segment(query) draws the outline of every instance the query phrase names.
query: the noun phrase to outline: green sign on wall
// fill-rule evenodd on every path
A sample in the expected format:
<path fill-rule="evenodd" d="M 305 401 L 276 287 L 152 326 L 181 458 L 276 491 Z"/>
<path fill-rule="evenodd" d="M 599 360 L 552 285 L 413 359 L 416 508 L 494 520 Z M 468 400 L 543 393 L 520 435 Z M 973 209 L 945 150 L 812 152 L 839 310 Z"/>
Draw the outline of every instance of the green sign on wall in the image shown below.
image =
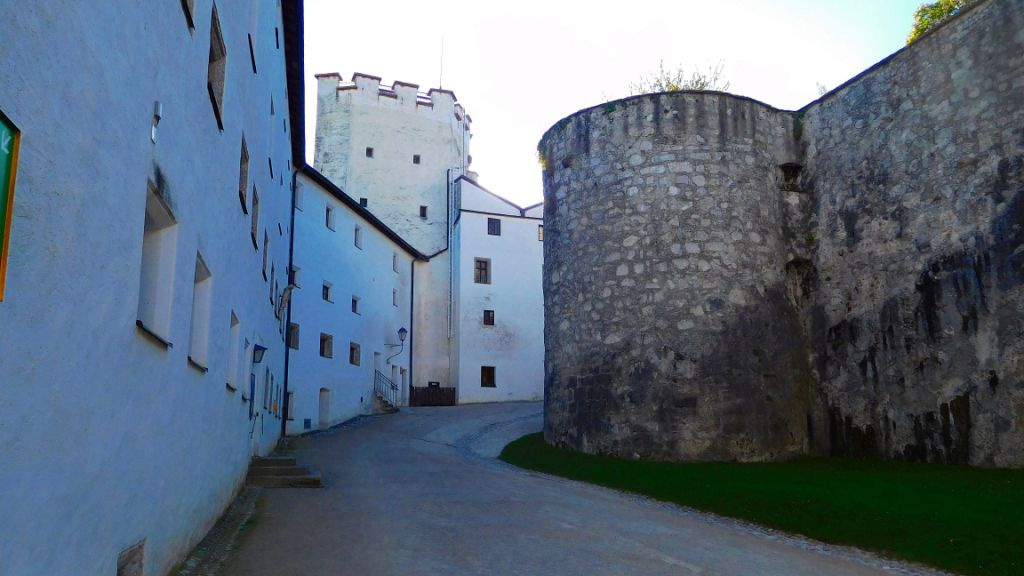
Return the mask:
<path fill-rule="evenodd" d="M 0 111 L 0 302 L 4 297 L 4 289 L 6 277 L 6 268 L 10 239 L 10 232 L 12 220 L 13 205 L 20 138 L 20 134 L 16 126 Z"/>

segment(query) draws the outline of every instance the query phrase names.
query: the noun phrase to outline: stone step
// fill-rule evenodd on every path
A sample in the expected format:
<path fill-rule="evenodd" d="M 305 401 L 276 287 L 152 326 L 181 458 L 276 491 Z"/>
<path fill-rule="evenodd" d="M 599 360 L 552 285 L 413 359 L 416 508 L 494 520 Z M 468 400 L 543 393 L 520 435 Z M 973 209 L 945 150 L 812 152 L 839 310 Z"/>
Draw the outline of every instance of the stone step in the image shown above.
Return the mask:
<path fill-rule="evenodd" d="M 302 487 L 314 488 L 322 486 L 321 477 L 320 473 L 316 472 L 310 472 L 309 474 L 298 476 L 263 476 L 251 477 L 247 479 L 247 484 L 261 486 L 267 488 L 279 488 Z"/>
<path fill-rule="evenodd" d="M 294 457 L 272 456 L 270 457 L 258 457 L 253 459 L 250 468 L 276 467 L 295 466 L 297 461 Z"/>
<path fill-rule="evenodd" d="M 260 467 L 251 467 L 248 473 L 248 477 L 263 476 L 300 476 L 310 474 L 309 468 L 305 466 L 262 466 Z"/>

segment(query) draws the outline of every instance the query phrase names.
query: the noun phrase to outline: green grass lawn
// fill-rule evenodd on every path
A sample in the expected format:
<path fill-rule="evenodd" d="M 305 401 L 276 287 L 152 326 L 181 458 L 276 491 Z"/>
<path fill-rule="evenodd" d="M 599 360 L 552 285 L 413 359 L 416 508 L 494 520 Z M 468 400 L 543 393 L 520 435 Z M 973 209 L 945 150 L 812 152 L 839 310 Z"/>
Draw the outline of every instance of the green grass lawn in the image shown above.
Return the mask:
<path fill-rule="evenodd" d="M 806 536 L 826 542 L 855 546 L 891 557 L 932 565 L 943 569 L 973 575 L 1024 575 L 1024 470 L 984 469 L 955 466 L 826 458 L 809 458 L 783 463 L 746 464 L 734 463 L 670 463 L 634 461 L 557 449 L 544 443 L 540 434 L 530 434 L 508 445 L 499 458 L 521 467 L 640 494 Z"/>

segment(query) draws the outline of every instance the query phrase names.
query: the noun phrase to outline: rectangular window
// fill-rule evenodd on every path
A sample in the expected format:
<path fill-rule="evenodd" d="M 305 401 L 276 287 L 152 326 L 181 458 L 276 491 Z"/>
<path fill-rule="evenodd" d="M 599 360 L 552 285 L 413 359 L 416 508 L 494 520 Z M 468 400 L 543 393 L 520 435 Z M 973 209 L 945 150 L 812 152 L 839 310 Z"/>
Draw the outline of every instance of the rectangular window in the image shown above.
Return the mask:
<path fill-rule="evenodd" d="M 330 206 L 326 206 L 325 213 L 325 224 L 328 229 L 335 230 L 335 220 L 334 209 Z"/>
<path fill-rule="evenodd" d="M 500 219 L 494 218 L 488 218 L 487 224 L 488 234 L 489 235 L 501 236 L 501 223 Z"/>
<path fill-rule="evenodd" d="M 177 224 L 172 214 L 151 183 L 147 192 L 144 228 L 137 322 L 145 331 L 159 338 L 166 346 L 170 331 L 172 295 L 175 261 L 177 233 Z"/>
<path fill-rule="evenodd" d="M 255 184 L 252 189 L 251 220 L 251 238 L 254 248 L 259 250 L 257 236 L 259 225 L 259 196 Z"/>
<path fill-rule="evenodd" d="M 480 386 L 486 388 L 496 388 L 496 371 L 494 366 L 481 366 L 481 375 Z"/>
<path fill-rule="evenodd" d="M 489 310 L 485 309 L 483 312 L 483 324 L 486 325 L 493 326 L 495 323 L 495 319 L 494 310 Z"/>
<path fill-rule="evenodd" d="M 319 353 L 321 357 L 329 358 L 333 358 L 333 338 L 331 335 L 324 333 L 320 333 L 320 342 Z"/>
<path fill-rule="evenodd" d="M 232 309 L 230 317 L 229 347 L 227 385 L 233 391 L 237 389 L 239 380 L 238 374 L 240 347 L 240 321 Z"/>
<path fill-rule="evenodd" d="M 299 349 L 300 331 L 300 326 L 296 323 L 289 323 L 287 331 L 287 344 L 289 348 L 295 349 Z"/>
<path fill-rule="evenodd" d="M 420 218 L 427 218 L 427 206 L 423 205 L 422 204 L 419 208 L 419 214 Z"/>
<path fill-rule="evenodd" d="M 358 248 L 362 249 L 361 226 L 356 225 L 354 229 L 354 245 Z"/>
<path fill-rule="evenodd" d="M 289 275 L 289 284 L 290 284 L 297 288 L 301 287 L 300 282 L 301 278 L 300 275 L 301 269 L 296 266 L 292 266 Z"/>
<path fill-rule="evenodd" d="M 397 253 L 393 253 L 392 262 L 392 267 L 393 271 L 397 273 L 399 271 L 398 268 L 398 258 Z"/>
<path fill-rule="evenodd" d="M 263 247 L 262 270 L 262 274 L 265 281 L 268 280 L 267 270 L 268 260 L 268 250 L 269 236 L 265 229 L 263 240 Z"/>
<path fill-rule="evenodd" d="M 349 360 L 350 364 L 358 366 L 360 363 L 360 354 L 361 352 L 359 344 L 352 342 L 350 344 Z"/>
<path fill-rule="evenodd" d="M 201 255 L 197 253 L 195 263 L 190 342 L 188 358 L 195 365 L 205 371 L 207 363 L 208 344 L 212 295 L 212 276 Z"/>
<path fill-rule="evenodd" d="M 491 278 L 490 259 L 475 258 L 474 271 L 474 282 L 482 284 L 491 284 Z"/>
<path fill-rule="evenodd" d="M 393 306 L 396 307 L 398 306 L 398 291 L 397 289 L 393 289 L 392 299 L 393 301 Z"/>
<path fill-rule="evenodd" d="M 360 298 L 356 296 L 352 296 L 351 301 L 351 310 L 353 313 L 360 314 Z"/>
<path fill-rule="evenodd" d="M 331 283 L 325 282 L 322 285 L 322 300 L 329 302 L 333 302 L 333 297 L 332 290 L 333 288 Z"/>
<path fill-rule="evenodd" d="M 544 239 L 544 226 L 542 225 L 538 225 L 538 241 L 543 241 Z"/>
<path fill-rule="evenodd" d="M 416 165 L 420 164 L 420 155 L 416 154 L 414 155 L 413 156 L 413 164 L 417 164 Z"/>
<path fill-rule="evenodd" d="M 225 84 L 226 62 L 226 48 L 221 31 L 217 9 L 215 4 L 212 9 L 211 21 L 210 46 L 208 64 L 208 90 L 218 126 L 222 130 L 224 129 L 223 120 L 223 104 Z"/>
<path fill-rule="evenodd" d="M 181 0 L 182 7 L 190 32 L 194 29 L 194 8 L 195 0 Z"/>
<path fill-rule="evenodd" d="M 359 200 L 359 205 L 364 208 L 368 206 L 368 199 L 362 196 Z"/>
<path fill-rule="evenodd" d="M 273 180 L 274 178 L 274 172 L 272 163 L 272 159 L 268 156 L 268 168 L 269 166 L 270 179 Z"/>
<path fill-rule="evenodd" d="M 374 149 L 371 147 L 366 147 L 365 150 L 365 156 L 368 158 L 373 158 L 374 156 Z"/>
<path fill-rule="evenodd" d="M 257 74 L 257 68 L 255 58 L 253 42 L 252 35 L 248 33 L 248 43 L 252 70 L 254 74 Z"/>
<path fill-rule="evenodd" d="M 275 309 L 275 315 L 276 317 L 277 297 L 279 285 L 276 276 L 276 264 L 271 263 L 270 288 L 269 300 L 271 304 Z"/>
<path fill-rule="evenodd" d="M 248 175 L 249 161 L 249 156 L 246 141 L 243 135 L 241 147 L 240 162 L 240 171 L 238 193 L 243 213 L 248 213 L 247 202 Z"/>

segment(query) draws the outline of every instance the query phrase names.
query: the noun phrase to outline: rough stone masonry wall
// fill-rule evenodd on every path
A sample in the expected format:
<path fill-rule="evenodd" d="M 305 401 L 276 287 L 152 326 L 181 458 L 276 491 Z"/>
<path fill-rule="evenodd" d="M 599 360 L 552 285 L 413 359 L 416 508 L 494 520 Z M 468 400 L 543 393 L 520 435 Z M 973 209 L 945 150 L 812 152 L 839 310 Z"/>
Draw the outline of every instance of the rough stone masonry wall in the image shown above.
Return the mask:
<path fill-rule="evenodd" d="M 540 151 L 545 166 L 545 438 L 550 442 L 590 452 L 642 457 L 761 460 L 805 452 L 808 448 L 808 418 L 813 392 L 800 318 L 787 295 L 785 269 L 790 256 L 784 232 L 789 218 L 780 188 L 778 165 L 795 160 L 792 116 L 750 100 L 719 93 L 673 93 L 628 99 L 581 111 L 553 127 L 545 136 Z"/>
<path fill-rule="evenodd" d="M 642 96 L 581 111 L 552 127 L 541 142 L 545 192 L 545 439 L 588 452 L 679 459 L 771 459 L 807 452 L 1002 466 L 1024 466 L 1024 0 L 981 0 L 945 25 L 801 111 L 788 113 L 724 94 L 680 93 Z"/>
<path fill-rule="evenodd" d="M 807 151 L 801 181 L 815 201 L 810 234 L 816 241 L 813 260 L 817 281 L 809 322 L 816 355 L 815 366 L 830 409 L 832 453 L 1001 466 L 1024 466 L 1024 117 L 1024 0 L 986 1 L 802 112 L 801 133 Z"/>

